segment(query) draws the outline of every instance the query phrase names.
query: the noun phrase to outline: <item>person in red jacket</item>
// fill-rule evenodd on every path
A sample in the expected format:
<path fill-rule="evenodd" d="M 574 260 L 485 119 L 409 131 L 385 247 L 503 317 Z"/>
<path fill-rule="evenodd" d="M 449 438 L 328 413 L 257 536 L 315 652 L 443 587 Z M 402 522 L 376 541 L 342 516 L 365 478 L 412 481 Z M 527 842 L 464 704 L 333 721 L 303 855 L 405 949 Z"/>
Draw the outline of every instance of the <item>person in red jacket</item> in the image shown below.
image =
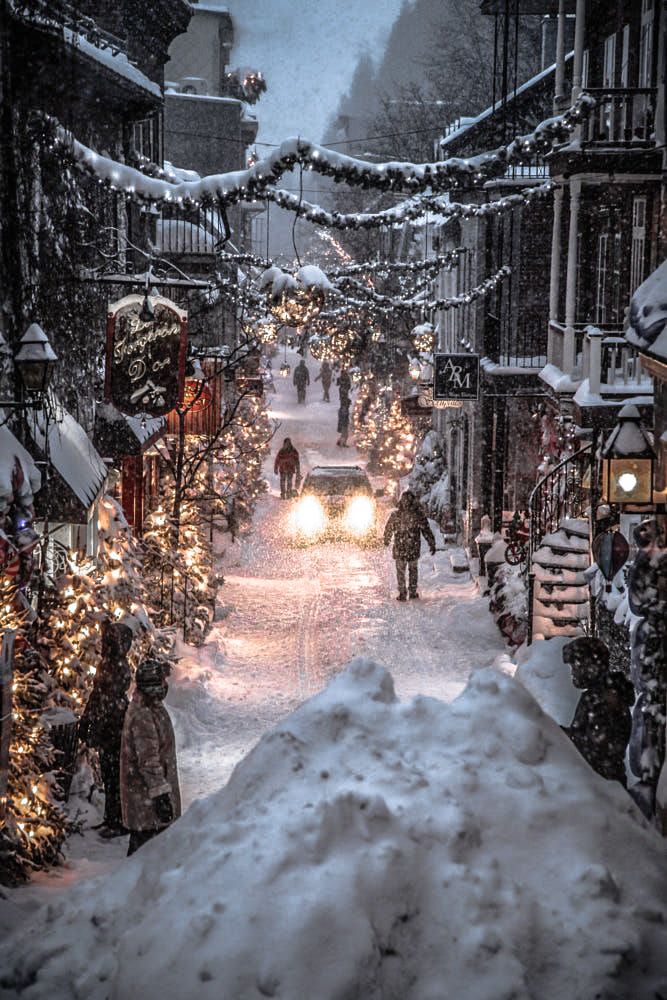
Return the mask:
<path fill-rule="evenodd" d="M 274 473 L 280 476 L 281 499 L 289 498 L 294 495 L 294 478 L 300 476 L 300 466 L 299 453 L 293 445 L 290 438 L 285 438 L 282 446 L 276 457 L 274 465 Z"/>

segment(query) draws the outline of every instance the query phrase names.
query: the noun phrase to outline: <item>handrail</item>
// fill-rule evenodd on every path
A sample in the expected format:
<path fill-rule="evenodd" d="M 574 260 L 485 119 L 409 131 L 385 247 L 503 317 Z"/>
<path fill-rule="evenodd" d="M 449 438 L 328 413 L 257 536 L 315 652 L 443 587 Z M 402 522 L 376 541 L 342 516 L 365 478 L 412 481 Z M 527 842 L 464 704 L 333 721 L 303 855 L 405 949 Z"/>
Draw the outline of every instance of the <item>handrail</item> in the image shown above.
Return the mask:
<path fill-rule="evenodd" d="M 529 496 L 528 507 L 530 518 L 530 534 L 528 548 L 528 561 L 529 567 L 532 560 L 537 532 L 533 515 L 534 502 L 537 495 L 549 481 L 558 478 L 562 478 L 562 471 L 569 465 L 574 466 L 575 462 L 591 451 L 592 444 L 588 443 L 576 452 L 568 456 L 540 479 Z M 557 526 L 560 519 L 560 509 L 559 516 L 550 518 L 555 523 L 550 530 Z"/>

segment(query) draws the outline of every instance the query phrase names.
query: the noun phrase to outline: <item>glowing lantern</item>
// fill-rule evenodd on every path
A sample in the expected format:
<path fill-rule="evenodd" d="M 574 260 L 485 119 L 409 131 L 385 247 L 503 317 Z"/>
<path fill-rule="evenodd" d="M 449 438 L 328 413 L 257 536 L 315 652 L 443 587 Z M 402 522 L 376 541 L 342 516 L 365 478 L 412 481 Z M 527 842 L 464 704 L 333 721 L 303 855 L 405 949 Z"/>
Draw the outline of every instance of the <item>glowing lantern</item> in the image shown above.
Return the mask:
<path fill-rule="evenodd" d="M 637 407 L 627 403 L 620 411 L 618 421 L 602 450 L 602 487 L 603 499 L 612 504 L 625 505 L 651 503 L 653 498 L 653 465 L 655 457 L 652 444 L 642 427 Z"/>

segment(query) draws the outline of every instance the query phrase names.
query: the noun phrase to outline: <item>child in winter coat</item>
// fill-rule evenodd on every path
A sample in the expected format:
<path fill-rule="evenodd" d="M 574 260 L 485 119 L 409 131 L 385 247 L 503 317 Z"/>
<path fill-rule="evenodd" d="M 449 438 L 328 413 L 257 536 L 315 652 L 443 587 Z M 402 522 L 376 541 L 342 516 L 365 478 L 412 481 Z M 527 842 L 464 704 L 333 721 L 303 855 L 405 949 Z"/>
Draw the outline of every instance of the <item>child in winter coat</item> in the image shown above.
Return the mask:
<path fill-rule="evenodd" d="M 631 731 L 631 710 L 635 697 L 634 687 L 622 672 L 609 670 L 609 652 L 604 642 L 593 637 L 578 637 L 565 645 L 562 653 L 564 662 L 569 665 L 574 686 L 583 690 L 571 726 L 564 730 L 590 766 L 604 778 L 618 781 L 626 788 L 625 754 Z"/>

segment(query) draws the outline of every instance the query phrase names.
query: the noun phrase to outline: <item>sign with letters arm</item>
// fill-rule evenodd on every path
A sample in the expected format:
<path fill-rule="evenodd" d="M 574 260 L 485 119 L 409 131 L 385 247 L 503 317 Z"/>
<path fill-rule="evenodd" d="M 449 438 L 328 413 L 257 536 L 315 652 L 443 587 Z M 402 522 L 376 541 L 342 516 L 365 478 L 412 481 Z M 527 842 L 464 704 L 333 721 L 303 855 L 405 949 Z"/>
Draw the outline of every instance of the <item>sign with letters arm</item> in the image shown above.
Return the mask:
<path fill-rule="evenodd" d="M 479 356 L 470 354 L 435 354 L 434 359 L 434 374 L 433 397 L 434 401 L 452 401 L 461 402 L 479 399 L 479 387 L 480 367 Z"/>

